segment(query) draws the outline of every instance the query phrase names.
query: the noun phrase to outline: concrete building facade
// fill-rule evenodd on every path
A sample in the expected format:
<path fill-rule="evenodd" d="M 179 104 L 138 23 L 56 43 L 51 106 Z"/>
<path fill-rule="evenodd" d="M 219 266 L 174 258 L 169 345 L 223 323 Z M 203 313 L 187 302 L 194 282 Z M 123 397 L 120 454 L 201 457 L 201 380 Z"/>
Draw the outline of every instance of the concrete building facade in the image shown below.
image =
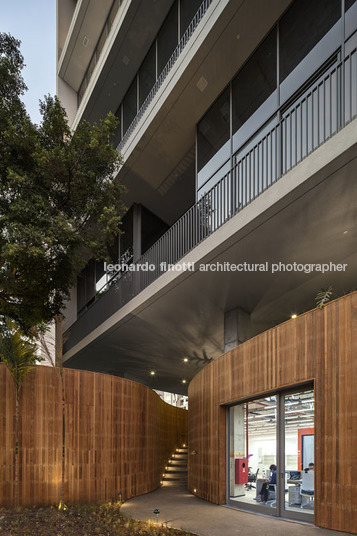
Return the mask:
<path fill-rule="evenodd" d="M 290 318 L 313 308 L 318 290 L 332 286 L 335 297 L 356 289 L 357 149 L 357 3 L 352 0 L 113 0 L 58 0 L 57 91 L 74 130 L 81 120 L 98 121 L 111 110 L 119 120 L 114 142 L 125 161 L 117 177 L 127 188 L 123 233 L 111 249 L 112 266 L 90 260 L 79 277 L 64 316 L 68 337 L 64 356 L 65 366 L 111 374 L 142 383 L 154 389 L 184 395 L 191 380 L 196 397 L 206 403 L 214 389 L 214 374 L 202 387 L 206 396 L 196 394 L 200 380 L 227 351 L 240 360 L 238 348 Z M 216 434 L 223 450 L 218 458 L 208 452 L 198 464 L 192 457 L 191 491 L 209 500 L 248 509 L 260 498 L 265 513 L 314 520 L 314 487 L 306 471 L 309 462 L 319 464 L 314 436 L 319 417 L 314 410 L 314 376 L 301 381 L 257 383 L 250 391 L 217 398 L 216 402 L 225 414 Z M 227 477 L 214 479 L 215 492 L 199 473 L 211 464 L 217 464 Z M 278 471 L 285 484 L 264 494 L 264 481 Z M 279 364 L 268 359 L 263 375 L 279 374 Z M 203 408 L 189 402 L 190 418 L 195 420 Z M 191 444 L 201 444 L 190 427 Z M 208 420 L 203 427 L 215 427 L 218 422 Z M 203 492 L 196 491 L 204 480 Z M 321 524 L 321 508 L 316 521 Z"/>

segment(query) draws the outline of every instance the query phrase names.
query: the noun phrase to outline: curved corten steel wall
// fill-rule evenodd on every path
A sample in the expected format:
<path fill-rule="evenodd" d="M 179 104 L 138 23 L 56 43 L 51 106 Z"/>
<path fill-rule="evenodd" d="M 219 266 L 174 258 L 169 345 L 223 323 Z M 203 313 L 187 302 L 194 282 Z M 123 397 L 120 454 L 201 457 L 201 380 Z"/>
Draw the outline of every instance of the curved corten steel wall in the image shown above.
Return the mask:
<path fill-rule="evenodd" d="M 187 411 L 169 405 L 162 401 L 156 393 L 143 385 L 117 377 L 76 370 L 64 369 L 66 408 L 66 468 L 65 499 L 68 503 L 85 502 L 94 502 L 117 499 L 120 491 L 124 499 L 151 491 L 159 486 L 161 473 L 173 450 L 187 439 Z M 62 427 L 61 387 L 59 373 L 51 367 L 38 366 L 26 376 L 20 397 L 20 422 L 19 426 L 20 466 L 19 502 L 23 505 L 58 504 L 60 499 Z M 13 502 L 15 389 L 11 378 L 4 364 L 0 364 L 0 506 L 11 506 Z"/>
<path fill-rule="evenodd" d="M 330 303 L 321 310 L 313 310 L 253 338 L 224 355 L 203 369 L 191 382 L 189 388 L 189 452 L 189 489 L 208 501 L 220 504 L 226 503 L 226 410 L 221 404 L 259 395 L 313 380 L 315 391 L 315 524 L 322 527 L 357 533 L 357 358 L 357 292 Z"/>

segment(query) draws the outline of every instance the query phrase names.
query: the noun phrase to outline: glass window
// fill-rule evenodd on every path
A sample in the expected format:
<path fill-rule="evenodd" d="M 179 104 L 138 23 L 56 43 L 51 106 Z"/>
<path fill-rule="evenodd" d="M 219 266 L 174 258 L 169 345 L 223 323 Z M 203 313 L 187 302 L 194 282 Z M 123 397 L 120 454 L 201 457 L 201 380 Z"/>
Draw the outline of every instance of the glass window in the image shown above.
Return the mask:
<path fill-rule="evenodd" d="M 285 482 L 284 505 L 285 510 L 293 512 L 300 512 L 303 510 L 307 513 L 313 514 L 314 510 L 314 391 L 306 391 L 304 392 L 289 394 L 284 396 L 285 461 Z"/>
<path fill-rule="evenodd" d="M 115 237 L 107 244 L 107 247 L 110 258 L 114 264 L 118 262 L 119 258 L 119 235 Z"/>
<path fill-rule="evenodd" d="M 232 88 L 233 110 L 233 132 L 236 132 L 259 107 L 272 93 L 277 88 L 277 56 L 276 33 L 276 27 L 259 47 L 256 51 L 240 71 L 233 81 Z"/>
<path fill-rule="evenodd" d="M 133 207 L 132 206 L 128 212 L 125 215 L 122 220 L 121 231 L 123 232 L 120 236 L 120 259 L 126 258 L 131 258 L 133 249 Z"/>
<path fill-rule="evenodd" d="M 169 227 L 169 226 L 158 217 L 150 211 L 144 207 L 142 207 L 141 214 L 141 233 L 142 255 L 165 233 Z"/>
<path fill-rule="evenodd" d="M 198 124 L 197 131 L 197 151 L 198 171 L 202 168 L 229 139 L 230 135 L 230 92 L 228 87 L 219 98 Z"/>
<path fill-rule="evenodd" d="M 119 121 L 113 136 L 113 146 L 116 147 L 120 142 L 122 138 L 121 127 L 122 127 L 121 112 L 122 105 L 121 104 L 115 113 L 115 115 Z"/>
<path fill-rule="evenodd" d="M 80 312 L 83 307 L 85 306 L 86 302 L 85 283 L 86 285 L 85 278 L 85 269 L 86 271 L 85 267 L 80 273 L 77 278 L 77 312 Z"/>
<path fill-rule="evenodd" d="M 198 10 L 203 0 L 181 0 L 180 5 L 180 38 L 182 37 L 191 22 Z"/>
<path fill-rule="evenodd" d="M 139 107 L 142 105 L 155 83 L 156 79 L 156 42 L 154 42 L 149 51 L 146 57 L 143 62 L 139 71 Z"/>
<path fill-rule="evenodd" d="M 123 133 L 125 133 L 134 119 L 137 113 L 137 78 L 135 77 L 125 96 L 123 100 Z"/>
<path fill-rule="evenodd" d="M 357 0 L 345 0 L 345 11 L 347 11 L 356 1 Z"/>
<path fill-rule="evenodd" d="M 104 270 L 104 262 L 96 261 L 95 266 L 96 287 L 96 293 L 103 291 L 105 287 L 107 280 L 106 274 Z"/>
<path fill-rule="evenodd" d="M 312 2 L 309 0 L 300 0 L 294 2 L 282 18 L 279 25 L 280 72 L 280 81 L 282 82 L 313 48 L 340 18 L 341 14 L 341 7 L 340 0 L 315 0 Z"/>
<path fill-rule="evenodd" d="M 177 0 L 176 0 L 171 9 L 160 30 L 158 34 L 157 40 L 158 46 L 158 76 L 159 76 L 175 49 L 178 43 L 178 4 Z"/>
<path fill-rule="evenodd" d="M 92 300 L 95 296 L 95 261 L 96 260 L 92 259 L 87 263 L 86 270 L 86 304 L 87 304 L 92 301 Z"/>

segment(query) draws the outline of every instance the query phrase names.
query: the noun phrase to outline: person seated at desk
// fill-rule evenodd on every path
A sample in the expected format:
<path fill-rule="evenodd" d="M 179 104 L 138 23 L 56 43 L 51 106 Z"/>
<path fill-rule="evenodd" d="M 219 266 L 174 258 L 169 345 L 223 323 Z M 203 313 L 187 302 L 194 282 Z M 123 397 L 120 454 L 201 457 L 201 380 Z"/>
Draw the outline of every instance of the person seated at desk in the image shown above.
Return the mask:
<path fill-rule="evenodd" d="M 277 466 L 273 464 L 269 466 L 269 468 L 272 474 L 271 475 L 268 481 L 263 483 L 260 493 L 260 499 L 258 496 L 257 500 L 264 501 L 265 503 L 268 501 L 269 489 L 269 484 L 277 484 Z"/>
<path fill-rule="evenodd" d="M 314 463 L 312 462 L 310 462 L 307 468 L 304 469 L 304 472 L 307 473 L 310 471 L 314 471 Z"/>

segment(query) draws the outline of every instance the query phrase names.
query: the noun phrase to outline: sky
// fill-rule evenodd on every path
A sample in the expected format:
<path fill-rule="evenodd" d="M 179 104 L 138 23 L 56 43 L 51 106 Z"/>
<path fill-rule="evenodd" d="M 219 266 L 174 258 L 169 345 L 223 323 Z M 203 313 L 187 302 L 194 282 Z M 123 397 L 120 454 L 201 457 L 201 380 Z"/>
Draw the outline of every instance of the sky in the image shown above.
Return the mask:
<path fill-rule="evenodd" d="M 49 93 L 54 96 L 56 88 L 56 80 L 55 76 L 56 66 L 56 0 L 0 0 L 0 32 L 10 33 L 22 42 L 20 49 L 25 61 L 26 66 L 22 73 L 28 89 L 23 98 L 27 111 L 35 123 L 39 123 L 41 118 L 39 111 L 39 100 Z"/>

